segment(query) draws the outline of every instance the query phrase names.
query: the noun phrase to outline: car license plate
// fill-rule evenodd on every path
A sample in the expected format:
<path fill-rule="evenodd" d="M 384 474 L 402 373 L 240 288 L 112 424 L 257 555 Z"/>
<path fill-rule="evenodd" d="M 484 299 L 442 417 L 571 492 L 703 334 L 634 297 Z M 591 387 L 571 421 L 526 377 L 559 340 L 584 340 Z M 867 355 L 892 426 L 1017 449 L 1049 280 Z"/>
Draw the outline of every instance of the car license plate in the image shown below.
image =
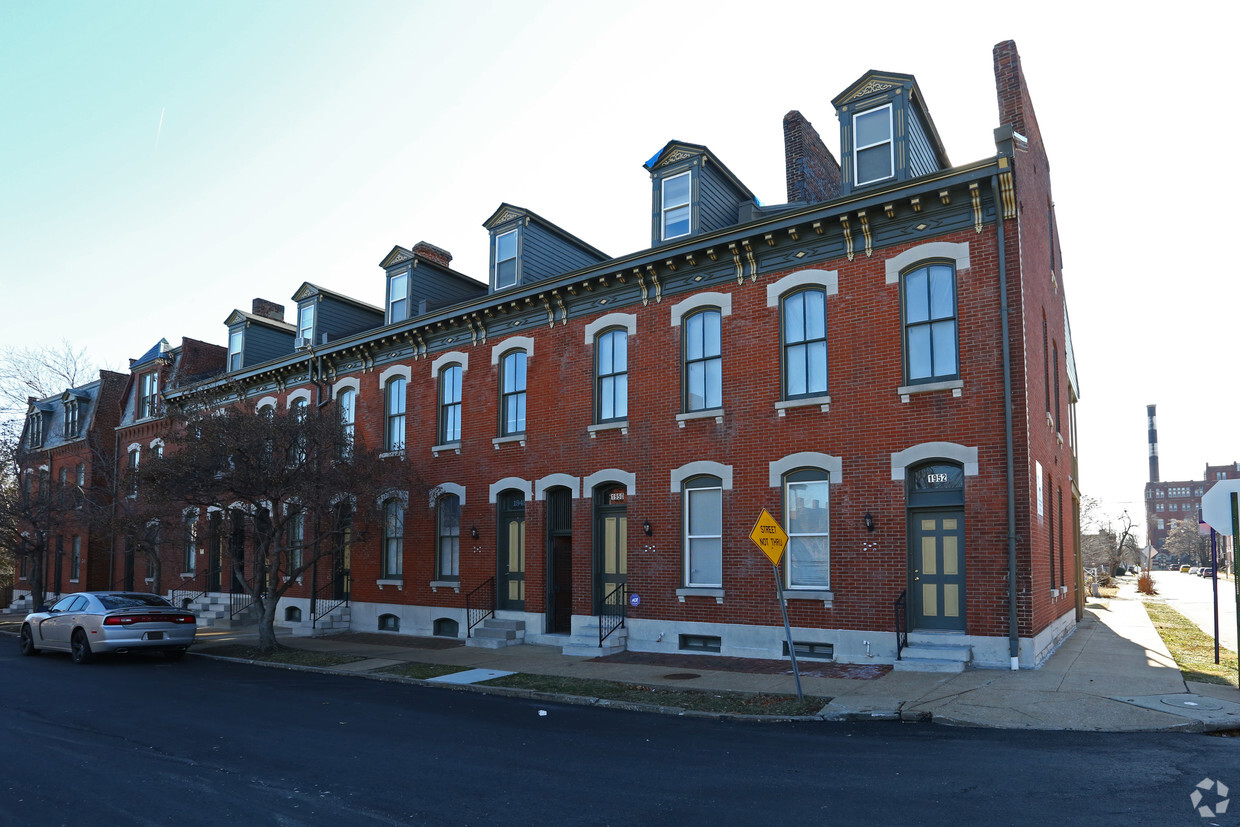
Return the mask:
<path fill-rule="evenodd" d="M 145 632 L 142 639 L 147 640 L 160 640 L 164 639 L 164 632 L 161 631 Z"/>

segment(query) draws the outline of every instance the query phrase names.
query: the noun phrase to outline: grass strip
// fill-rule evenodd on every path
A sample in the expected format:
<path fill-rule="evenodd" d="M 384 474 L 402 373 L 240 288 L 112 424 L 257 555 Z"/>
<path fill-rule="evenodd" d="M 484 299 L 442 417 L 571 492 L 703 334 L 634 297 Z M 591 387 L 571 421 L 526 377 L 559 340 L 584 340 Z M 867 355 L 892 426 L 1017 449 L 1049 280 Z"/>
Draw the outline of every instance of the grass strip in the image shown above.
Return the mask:
<path fill-rule="evenodd" d="M 1143 601 L 1143 605 L 1186 680 L 1237 687 L 1238 655 L 1223 647 L 1219 649 L 1220 663 L 1214 663 L 1214 639 L 1181 613 L 1165 603 L 1153 601 Z"/>
<path fill-rule="evenodd" d="M 790 716 L 816 715 L 832 699 L 819 697 L 806 697 L 804 701 L 799 701 L 793 696 L 723 692 L 708 692 L 555 676 L 519 673 L 486 681 L 486 685 L 518 688 L 542 692 L 682 708 L 696 711 L 739 714 Z"/>
<path fill-rule="evenodd" d="M 390 666 L 375 670 L 374 673 L 389 674 L 422 680 L 454 674 L 468 670 L 473 667 L 466 667 L 443 664 L 434 664 L 410 662 Z"/>
<path fill-rule="evenodd" d="M 265 654 L 255 647 L 238 644 L 230 644 L 198 650 L 206 654 L 264 662 L 313 667 L 330 667 L 365 660 L 363 656 L 331 652 L 323 652 L 284 647 Z"/>

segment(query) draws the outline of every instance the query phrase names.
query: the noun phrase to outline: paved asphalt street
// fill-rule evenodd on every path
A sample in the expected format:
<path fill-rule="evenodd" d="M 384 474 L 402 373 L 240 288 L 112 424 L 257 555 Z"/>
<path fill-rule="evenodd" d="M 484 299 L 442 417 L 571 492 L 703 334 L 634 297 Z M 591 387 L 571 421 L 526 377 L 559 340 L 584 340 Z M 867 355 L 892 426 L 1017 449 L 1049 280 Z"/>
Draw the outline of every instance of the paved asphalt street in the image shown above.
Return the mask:
<path fill-rule="evenodd" d="M 111 658 L 80 668 L 58 653 L 21 659 L 13 646 L 0 646 L 0 668 L 8 690 L 0 717 L 0 760 L 7 770 L 0 786 L 0 824 L 125 824 L 129 825 L 310 824 L 1024 824 L 1039 823 L 1210 824 L 1193 811 L 1189 797 L 1198 781 L 1212 777 L 1240 790 L 1240 768 L 1235 739 L 1179 733 L 1105 734 L 986 730 L 899 723 L 750 722 L 667 716 L 550 703 L 319 673 L 266 668 L 195 657 L 174 664 L 157 658 Z"/>

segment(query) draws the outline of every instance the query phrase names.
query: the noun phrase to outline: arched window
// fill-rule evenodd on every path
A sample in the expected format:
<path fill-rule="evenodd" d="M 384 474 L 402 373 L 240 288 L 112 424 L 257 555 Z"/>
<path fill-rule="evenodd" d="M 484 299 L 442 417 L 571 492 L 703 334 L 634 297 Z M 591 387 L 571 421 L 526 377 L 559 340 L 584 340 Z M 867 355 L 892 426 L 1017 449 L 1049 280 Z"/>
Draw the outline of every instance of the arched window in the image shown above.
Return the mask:
<path fill-rule="evenodd" d="M 352 388 L 346 388 L 340 392 L 337 398 L 340 415 L 340 421 L 343 434 L 343 441 L 341 449 L 342 455 L 346 457 L 351 457 L 355 433 L 355 424 L 357 391 Z"/>
<path fill-rule="evenodd" d="M 782 301 L 783 374 L 785 399 L 826 395 L 828 390 L 826 314 L 825 289 L 805 289 L 786 295 Z"/>
<path fill-rule="evenodd" d="M 462 423 L 462 378 L 463 372 L 461 364 L 450 364 L 441 369 L 439 377 L 439 445 L 459 443 L 461 439 Z"/>
<path fill-rule="evenodd" d="M 388 499 L 384 506 L 383 553 L 381 572 L 382 579 L 402 579 L 403 570 L 404 504 L 398 499 Z"/>
<path fill-rule="evenodd" d="M 830 560 L 829 527 L 829 474 L 825 469 L 800 469 L 786 474 L 783 479 L 785 519 L 784 524 L 789 537 L 785 569 L 786 582 L 789 588 L 797 588 L 826 590 L 830 588 L 829 566 Z"/>
<path fill-rule="evenodd" d="M 436 580 L 459 580 L 460 501 L 456 494 L 444 494 L 437 500 L 437 529 Z"/>
<path fill-rule="evenodd" d="M 689 587 L 722 587 L 722 538 L 723 532 L 722 479 L 711 476 L 696 476 L 683 483 L 684 567 L 685 585 Z"/>
<path fill-rule="evenodd" d="M 526 428 L 526 387 L 527 353 L 523 350 L 513 350 L 504 355 L 501 362 L 501 436 L 507 436 L 525 433 Z"/>
<path fill-rule="evenodd" d="M 955 269 L 952 264 L 943 262 L 922 265 L 906 273 L 903 277 L 904 342 L 907 378 L 910 384 L 959 378 L 957 345 Z"/>
<path fill-rule="evenodd" d="M 603 422 L 627 419 L 628 394 L 627 371 L 627 331 L 622 328 L 613 328 L 600 333 L 595 340 L 596 410 L 596 422 Z"/>
<path fill-rule="evenodd" d="M 385 447 L 387 451 L 398 451 L 404 449 L 406 440 L 405 418 L 406 410 L 406 380 L 402 377 L 398 376 L 390 379 L 387 383 L 385 389 L 385 408 L 386 412 L 385 435 Z"/>
<path fill-rule="evenodd" d="M 721 313 L 718 309 L 711 308 L 695 312 L 683 321 L 684 404 L 686 412 L 716 409 L 722 407 Z"/>

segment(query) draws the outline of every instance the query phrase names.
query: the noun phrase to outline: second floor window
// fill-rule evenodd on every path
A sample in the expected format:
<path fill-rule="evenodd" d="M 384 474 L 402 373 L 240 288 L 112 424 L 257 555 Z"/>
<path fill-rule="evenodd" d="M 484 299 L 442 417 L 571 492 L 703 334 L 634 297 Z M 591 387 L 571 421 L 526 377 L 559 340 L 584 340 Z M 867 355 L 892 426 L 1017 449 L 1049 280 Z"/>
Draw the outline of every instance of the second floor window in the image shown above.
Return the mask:
<path fill-rule="evenodd" d="M 959 374 L 957 351 L 955 277 L 954 268 L 948 264 L 928 264 L 907 272 L 903 280 L 904 296 L 905 347 L 907 376 L 909 383 L 924 382 L 958 378 Z"/>
<path fill-rule="evenodd" d="M 139 390 L 138 419 L 150 418 L 158 413 L 159 378 L 158 371 L 152 371 L 139 376 Z"/>
<path fill-rule="evenodd" d="M 497 236 L 495 243 L 495 289 L 500 289 L 513 286 L 517 283 L 517 231 L 513 230 Z"/>
<path fill-rule="evenodd" d="M 405 446 L 406 380 L 402 377 L 394 377 L 388 381 L 385 390 L 386 419 L 385 436 L 385 448 L 389 451 L 395 451 L 402 450 Z"/>
<path fill-rule="evenodd" d="M 438 499 L 436 577 L 441 580 L 459 580 L 460 498 L 454 494 L 445 494 Z"/>
<path fill-rule="evenodd" d="M 721 312 L 712 309 L 694 313 L 684 321 L 684 353 L 685 411 L 711 410 L 722 407 Z"/>
<path fill-rule="evenodd" d="M 343 434 L 343 441 L 341 449 L 342 455 L 346 457 L 351 456 L 355 430 L 356 401 L 357 393 L 353 388 L 346 388 L 338 395 L 338 402 L 340 410 L 340 422 Z"/>
<path fill-rule="evenodd" d="M 502 397 L 501 408 L 501 433 L 505 436 L 524 433 L 526 429 L 526 379 L 527 355 L 525 351 L 519 350 L 510 352 L 503 357 L 501 364 Z"/>
<path fill-rule="evenodd" d="M 602 422 L 627 419 L 627 330 L 616 328 L 600 333 L 596 340 L 596 411 L 597 421 Z"/>
<path fill-rule="evenodd" d="M 820 396 L 828 392 L 825 290 L 811 289 L 793 293 L 782 300 L 782 332 L 784 352 L 784 372 L 785 398 Z"/>
<path fill-rule="evenodd" d="M 300 568 L 303 562 L 304 533 L 305 525 L 305 513 L 299 510 L 290 517 L 287 523 L 287 537 L 288 565 L 290 570 Z"/>
<path fill-rule="evenodd" d="M 462 366 L 457 364 L 447 366 L 440 371 L 439 384 L 439 444 L 459 443 L 461 439 L 462 393 Z"/>
<path fill-rule="evenodd" d="M 136 497 L 138 489 L 138 477 L 140 450 L 136 447 L 129 450 L 128 454 L 129 492 L 129 497 Z"/>

